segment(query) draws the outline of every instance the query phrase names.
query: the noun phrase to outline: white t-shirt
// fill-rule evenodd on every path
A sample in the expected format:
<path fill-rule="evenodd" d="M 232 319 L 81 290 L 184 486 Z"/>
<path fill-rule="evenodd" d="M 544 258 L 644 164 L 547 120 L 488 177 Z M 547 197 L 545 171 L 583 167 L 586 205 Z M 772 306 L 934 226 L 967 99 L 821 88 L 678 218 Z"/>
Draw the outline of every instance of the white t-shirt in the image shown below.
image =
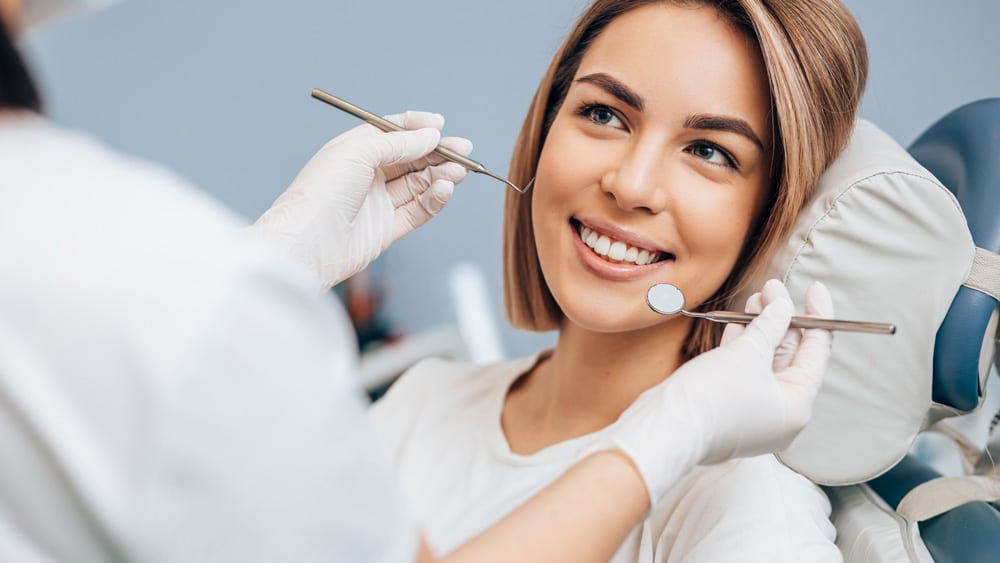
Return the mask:
<path fill-rule="evenodd" d="M 249 236 L 235 217 L 164 170 L 117 155 L 91 139 L 58 128 L 35 115 L 0 115 L 0 561 L 16 563 L 126 561 L 159 562 L 414 561 L 417 529 L 400 504 L 364 413 L 368 406 L 355 379 L 356 350 L 344 317 L 329 298 L 317 294 L 305 275 Z"/>
<path fill-rule="evenodd" d="M 511 453 L 499 421 L 507 391 L 517 377 L 532 368 L 538 358 L 525 359 L 484 366 L 438 360 L 425 360 L 407 372 L 370 411 L 379 435 L 430 544 L 440 553 L 448 553 L 500 519 L 564 473 L 586 447 L 599 439 L 605 430 L 558 443 L 528 456 Z M 830 503 L 822 491 L 808 480 L 779 463 L 772 455 L 695 468 L 654 505 L 647 517 L 634 528 L 612 561 L 617 562 L 823 562 L 843 560 L 834 543 L 835 531 L 829 519 Z"/>

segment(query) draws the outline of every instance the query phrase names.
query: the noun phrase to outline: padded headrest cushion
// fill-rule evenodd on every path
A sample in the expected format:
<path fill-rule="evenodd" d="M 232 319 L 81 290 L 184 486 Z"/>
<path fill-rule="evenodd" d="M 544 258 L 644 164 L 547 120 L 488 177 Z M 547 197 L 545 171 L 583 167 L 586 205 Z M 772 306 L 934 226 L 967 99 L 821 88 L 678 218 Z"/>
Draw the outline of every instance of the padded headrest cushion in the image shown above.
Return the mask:
<path fill-rule="evenodd" d="M 801 303 L 806 289 L 815 279 L 823 282 L 831 291 L 838 319 L 895 323 L 898 330 L 895 336 L 840 332 L 834 335 L 832 357 L 810 424 L 778 459 L 820 484 L 841 485 L 866 481 L 889 469 L 906 454 L 915 436 L 922 430 L 931 404 L 932 362 L 936 333 L 958 290 L 969 274 L 976 250 L 964 216 L 953 195 L 883 131 L 861 119 L 846 150 L 824 173 L 815 193 L 801 213 L 789 238 L 779 249 L 762 275 L 783 280 L 796 303 Z"/>

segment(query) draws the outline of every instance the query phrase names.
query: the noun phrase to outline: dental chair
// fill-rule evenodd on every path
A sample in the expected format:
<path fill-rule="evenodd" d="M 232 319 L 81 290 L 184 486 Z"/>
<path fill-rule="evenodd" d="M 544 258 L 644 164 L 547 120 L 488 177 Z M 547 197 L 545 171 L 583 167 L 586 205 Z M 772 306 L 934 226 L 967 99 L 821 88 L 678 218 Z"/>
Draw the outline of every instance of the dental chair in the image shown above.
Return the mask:
<path fill-rule="evenodd" d="M 976 246 L 994 253 L 1000 252 L 1000 99 L 989 99 L 963 106 L 939 121 L 914 142 L 908 152 L 955 194 L 966 216 Z M 911 492 L 921 487 L 931 490 L 936 486 L 950 489 L 950 499 L 942 506 L 932 507 L 928 518 L 919 524 L 921 538 L 936 562 L 1000 562 L 1000 511 L 986 500 L 996 501 L 1000 485 L 1000 473 L 993 469 L 994 482 L 975 487 L 970 491 L 958 491 L 964 482 L 944 478 L 912 456 L 908 456 L 885 474 L 869 482 L 870 487 L 891 506 L 899 506 Z M 997 311 L 996 281 L 1000 279 L 1000 269 L 993 265 L 992 295 L 989 287 L 960 287 L 937 334 L 934 355 L 933 402 L 945 408 L 965 412 L 975 409 L 985 395 L 981 375 L 991 359 L 1000 367 L 1000 357 L 996 357 Z"/>
<path fill-rule="evenodd" d="M 792 234 L 760 277 L 782 279 L 797 303 L 812 280 L 821 280 L 831 289 L 838 318 L 896 323 L 894 336 L 836 333 L 827 377 L 816 403 L 812 422 L 788 449 L 777 455 L 782 462 L 823 486 L 831 500 L 839 547 L 848 563 L 1000 561 L 1000 512 L 994 503 L 1000 498 L 1000 470 L 980 444 L 957 440 L 965 459 L 963 475 L 942 476 L 924 460 L 908 453 L 919 433 L 948 423 L 944 420 L 976 410 L 982 403 L 996 351 L 1000 263 L 1000 98 L 980 101 L 958 108 L 930 128 L 906 151 L 875 126 L 861 119 L 845 152 L 825 172 L 813 198 L 800 215 Z M 995 453 L 1000 451 L 1000 427 L 994 431 Z"/>

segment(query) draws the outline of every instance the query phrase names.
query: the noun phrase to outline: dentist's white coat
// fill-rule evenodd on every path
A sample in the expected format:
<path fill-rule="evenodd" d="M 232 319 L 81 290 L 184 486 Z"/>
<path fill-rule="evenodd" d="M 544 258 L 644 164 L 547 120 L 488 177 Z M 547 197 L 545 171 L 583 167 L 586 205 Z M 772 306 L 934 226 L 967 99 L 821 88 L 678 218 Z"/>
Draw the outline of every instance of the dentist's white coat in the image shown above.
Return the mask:
<path fill-rule="evenodd" d="M 241 230 L 238 220 L 164 170 L 117 155 L 90 139 L 61 129 L 34 115 L 0 115 L 0 560 L 23 563 L 57 561 L 411 561 L 416 545 L 416 530 L 400 506 L 365 422 L 365 402 L 355 380 L 355 351 L 343 313 L 317 293 L 305 273 L 285 264 Z"/>

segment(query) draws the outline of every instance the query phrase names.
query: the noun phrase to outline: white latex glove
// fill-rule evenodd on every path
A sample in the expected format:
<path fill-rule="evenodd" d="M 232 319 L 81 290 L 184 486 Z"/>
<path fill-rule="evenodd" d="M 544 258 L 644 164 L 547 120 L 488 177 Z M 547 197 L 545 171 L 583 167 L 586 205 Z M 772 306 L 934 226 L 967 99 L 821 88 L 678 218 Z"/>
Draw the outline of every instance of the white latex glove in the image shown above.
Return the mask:
<path fill-rule="evenodd" d="M 386 133 L 366 124 L 355 128 L 328 142 L 306 165 L 288 188 L 256 222 L 252 228 L 279 245 L 290 256 L 316 273 L 318 286 L 327 289 L 362 270 L 391 244 L 435 216 L 449 201 L 455 185 L 467 175 L 466 169 L 431 152 L 439 142 L 461 154 L 468 155 L 472 149 L 472 143 L 462 138 L 439 138 L 445 119 L 440 115 L 420 111 L 386 117 L 409 131 Z"/>
<path fill-rule="evenodd" d="M 827 330 L 814 329 L 803 331 L 788 328 L 794 308 L 786 289 L 778 280 L 769 280 L 761 292 L 748 300 L 747 311 L 761 314 L 749 325 L 728 324 L 720 346 L 685 363 L 663 382 L 640 395 L 609 430 L 607 437 L 595 449 L 620 449 L 631 458 L 642 475 L 652 502 L 656 501 L 687 472 L 696 465 L 717 463 L 731 458 L 756 456 L 785 449 L 810 419 L 814 400 L 822 382 L 830 353 L 831 335 Z M 805 315 L 833 318 L 833 308 L 828 289 L 815 282 L 805 294 Z"/>

